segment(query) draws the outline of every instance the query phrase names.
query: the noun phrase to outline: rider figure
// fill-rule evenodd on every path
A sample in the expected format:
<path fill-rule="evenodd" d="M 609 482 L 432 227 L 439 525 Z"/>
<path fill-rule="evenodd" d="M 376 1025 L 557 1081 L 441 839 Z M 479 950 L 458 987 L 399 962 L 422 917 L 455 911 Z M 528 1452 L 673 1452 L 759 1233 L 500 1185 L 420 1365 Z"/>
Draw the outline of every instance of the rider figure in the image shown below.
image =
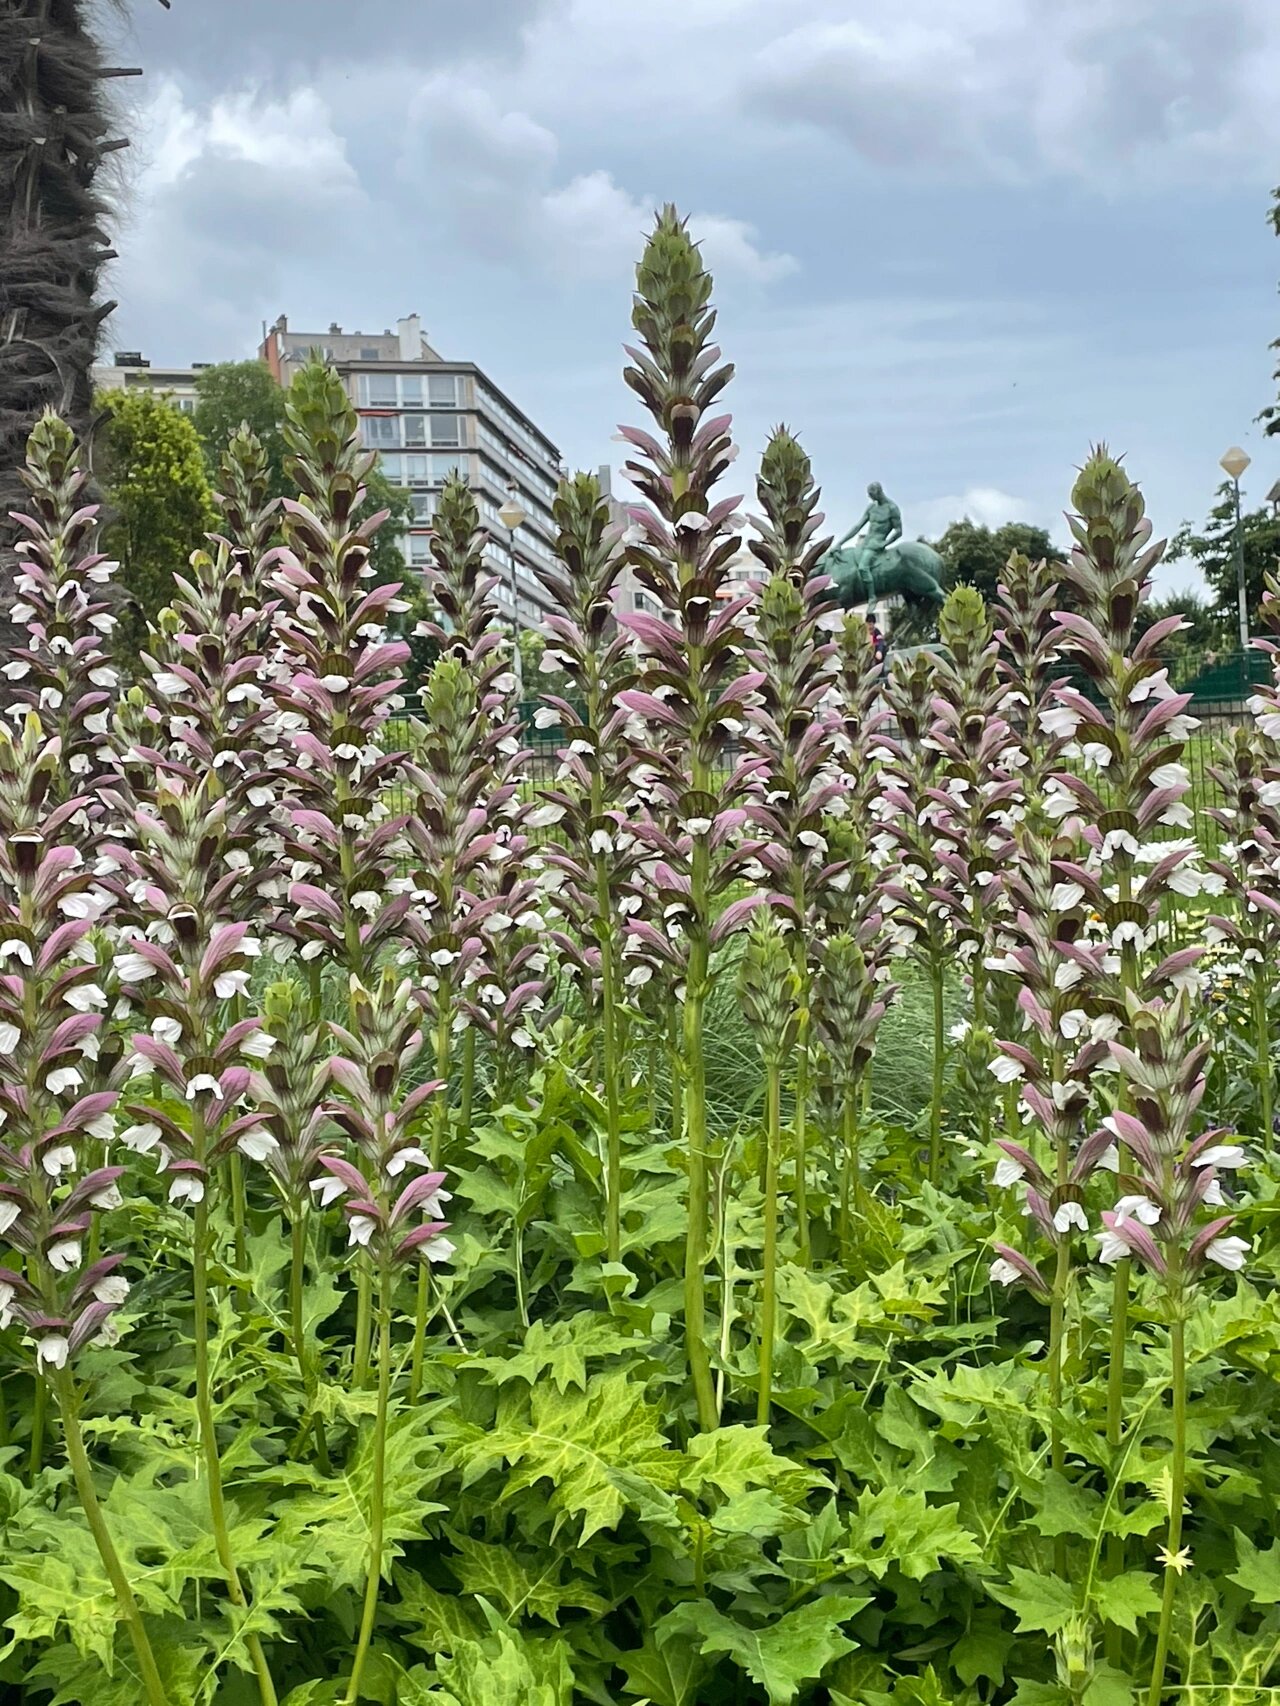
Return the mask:
<path fill-rule="evenodd" d="M 868 584 L 873 584 L 874 571 L 883 558 L 889 546 L 902 537 L 903 530 L 901 512 L 895 503 L 887 498 L 881 485 L 873 481 L 868 488 L 869 504 L 855 525 L 839 541 L 835 549 L 840 550 L 866 528 L 866 536 L 855 551 L 854 564 L 867 578 Z"/>

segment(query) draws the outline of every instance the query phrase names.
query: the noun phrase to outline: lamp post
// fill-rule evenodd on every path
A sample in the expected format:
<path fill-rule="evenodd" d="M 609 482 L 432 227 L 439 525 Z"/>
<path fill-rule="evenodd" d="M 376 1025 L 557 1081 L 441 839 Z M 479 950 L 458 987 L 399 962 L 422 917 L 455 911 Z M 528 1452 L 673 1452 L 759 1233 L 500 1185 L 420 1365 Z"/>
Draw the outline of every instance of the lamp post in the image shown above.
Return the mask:
<path fill-rule="evenodd" d="M 498 513 L 499 520 L 508 533 L 513 654 L 513 666 L 521 698 L 523 697 L 523 674 L 519 627 L 515 538 L 516 532 L 526 519 L 526 513 L 520 503 L 515 482 L 511 480 L 508 484 L 506 498 Z"/>
<path fill-rule="evenodd" d="M 1249 455 L 1240 446 L 1233 446 L 1226 451 L 1220 460 L 1220 465 L 1233 482 L 1234 502 L 1234 551 L 1237 573 L 1239 629 L 1241 650 L 1246 660 L 1242 667 L 1247 672 L 1247 655 L 1250 643 L 1241 516 L 1240 480 L 1252 461 Z"/>

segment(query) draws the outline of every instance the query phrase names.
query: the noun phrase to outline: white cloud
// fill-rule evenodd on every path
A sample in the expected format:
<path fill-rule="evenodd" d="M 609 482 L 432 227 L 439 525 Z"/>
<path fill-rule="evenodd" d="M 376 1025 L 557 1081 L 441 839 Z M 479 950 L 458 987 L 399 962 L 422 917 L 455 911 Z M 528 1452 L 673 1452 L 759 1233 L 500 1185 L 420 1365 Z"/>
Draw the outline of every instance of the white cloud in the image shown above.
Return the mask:
<path fill-rule="evenodd" d="M 113 280 L 124 306 L 111 328 L 116 340 L 148 349 L 155 326 L 182 318 L 188 359 L 245 352 L 260 319 L 276 311 L 273 302 L 281 280 L 293 270 L 329 259 L 335 230 L 354 235 L 371 207 L 326 103 L 314 89 L 301 86 L 278 98 L 251 87 L 228 91 L 206 102 L 192 101 L 176 81 L 163 80 L 136 116 L 133 173 L 118 244 L 122 255 Z"/>
<path fill-rule="evenodd" d="M 1009 521 L 1045 525 L 1045 519 L 1036 513 L 1032 504 L 995 487 L 975 486 L 960 494 L 927 499 L 916 503 L 913 512 L 913 530 L 928 537 L 936 537 L 955 521 L 966 520 L 995 530 Z"/>
<path fill-rule="evenodd" d="M 487 90 L 461 80 L 442 76 L 431 80 L 413 105 L 419 148 L 409 143 L 400 170 L 409 179 L 422 170 L 424 149 L 428 178 L 443 199 L 462 238 L 477 253 L 493 261 L 522 261 L 559 277 L 576 280 L 624 279 L 637 259 L 659 198 L 632 192 L 603 167 L 566 176 L 559 169 L 559 145 L 554 132 L 524 111 L 510 109 Z M 689 225 L 714 269 L 759 284 L 769 284 L 797 270 L 795 257 L 762 248 L 754 225 L 721 213 L 692 214 Z"/>

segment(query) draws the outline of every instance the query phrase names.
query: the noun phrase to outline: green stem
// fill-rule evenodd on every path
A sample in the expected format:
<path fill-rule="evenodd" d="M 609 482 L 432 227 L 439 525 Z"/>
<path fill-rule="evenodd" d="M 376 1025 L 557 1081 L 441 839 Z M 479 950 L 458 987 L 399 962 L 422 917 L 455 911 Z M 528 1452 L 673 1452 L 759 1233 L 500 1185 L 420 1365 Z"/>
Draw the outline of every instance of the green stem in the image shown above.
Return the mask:
<path fill-rule="evenodd" d="M 776 1301 L 776 1280 L 778 1213 L 778 1184 L 781 1138 L 781 1103 L 780 1068 L 778 1062 L 768 1062 L 766 1069 L 766 1183 L 764 1203 L 763 1260 L 757 1415 L 757 1424 L 768 1426 L 770 1415 L 777 1310 Z"/>
<path fill-rule="evenodd" d="M 710 1361 L 705 1336 L 705 1279 L 709 1208 L 705 1062 L 703 1047 L 703 1021 L 709 954 L 705 933 L 699 928 L 691 945 L 683 1013 L 683 1108 L 689 1180 L 684 1285 L 684 1320 L 686 1353 L 701 1429 L 711 1431 L 718 1423 Z M 705 886 L 699 889 L 699 865 L 705 866 L 705 840 L 698 836 L 694 859 L 693 905 L 695 918 L 704 916 Z"/>
<path fill-rule="evenodd" d="M 230 1601 L 239 1612 L 247 1613 L 249 1609 L 231 1549 L 225 1508 L 219 1449 L 216 1436 L 210 1385 L 208 1342 L 208 1200 L 206 1195 L 195 1207 L 193 1244 L 194 1340 L 197 1419 L 207 1478 L 211 1526 Z M 259 1637 L 253 1632 L 244 1637 L 258 1682 L 262 1706 L 276 1706 L 276 1694 Z M 193 1148 L 199 1161 L 204 1157 L 203 1121 L 196 1117 Z"/>
<path fill-rule="evenodd" d="M 621 1262 L 622 1180 L 622 1125 L 619 1083 L 620 1066 L 617 1029 L 617 981 L 616 950 L 612 928 L 607 922 L 601 922 L 599 934 L 601 965 L 601 1030 L 606 1128 L 606 1241 L 608 1262 L 616 1264 Z M 597 864 L 597 906 L 601 920 L 607 920 L 610 903 L 607 869 L 601 859 Z"/>
<path fill-rule="evenodd" d="M 1058 1241 L 1056 1271 L 1050 1306 L 1050 1333 L 1048 1353 L 1048 1383 L 1050 1416 L 1050 1463 L 1053 1470 L 1061 1474 L 1065 1466 L 1065 1451 L 1060 1418 L 1063 1394 L 1063 1373 L 1065 1342 L 1065 1308 L 1071 1261 L 1069 1236 L 1061 1236 Z M 1067 1570 L 1066 1537 L 1059 1534 L 1054 1541 L 1055 1573 L 1065 1578 Z"/>
<path fill-rule="evenodd" d="M 1265 968 L 1260 965 L 1255 967 L 1253 982 L 1253 1007 L 1260 1120 L 1264 1153 L 1269 1159 L 1274 1148 L 1273 1075 L 1271 1052 L 1271 1030 L 1268 1011 L 1268 992 Z"/>
<path fill-rule="evenodd" d="M 1147 1706 L 1161 1706 L 1179 1572 L 1174 1564 L 1181 1547 L 1186 1470 L 1186 1413 L 1187 1409 L 1185 1335 L 1182 1297 L 1176 1294 L 1172 1299 L 1174 1311 L 1170 1332 L 1172 1368 L 1172 1460 L 1170 1468 L 1170 1508 L 1166 1552 L 1166 1568 Z"/>
<path fill-rule="evenodd" d="M 35 1377 L 35 1387 L 29 1447 L 29 1478 L 33 1484 L 42 1469 L 43 1465 L 47 1396 L 45 1381 L 37 1370 Z"/>
<path fill-rule="evenodd" d="M 843 1095 L 841 1120 L 842 1154 L 841 1173 L 840 1238 L 842 1258 L 847 1262 L 860 1241 L 856 1233 L 857 1217 L 857 1199 L 860 1186 L 860 1167 L 858 1137 L 858 1116 L 856 1088 L 850 1084 Z"/>
<path fill-rule="evenodd" d="M 316 1373 L 306 1352 L 303 1305 L 304 1290 L 306 1223 L 301 1211 L 294 1213 L 290 1221 L 291 1256 L 290 1275 L 290 1330 L 293 1351 L 309 1409 L 314 1410 L 317 1387 Z M 330 1464 L 323 1421 L 319 1413 L 312 1413 L 319 1466 L 326 1475 L 330 1473 Z M 305 1436 L 305 1424 L 299 1438 Z"/>
<path fill-rule="evenodd" d="M 357 1276 L 357 1311 L 354 1342 L 352 1383 L 355 1390 L 363 1390 L 367 1386 L 370 1368 L 372 1328 L 372 1276 L 368 1263 L 362 1260 L 358 1263 Z"/>
<path fill-rule="evenodd" d="M 71 1372 L 64 1369 L 57 1374 L 57 1392 L 67 1453 L 81 1504 L 130 1636 L 138 1662 L 145 1698 L 150 1706 L 167 1706 L 168 1698 L 162 1683 L 138 1603 L 113 1542 L 98 1500 L 79 1422 L 79 1398 Z"/>
<path fill-rule="evenodd" d="M 244 1275 L 247 1270 L 247 1203 L 242 1158 L 238 1152 L 233 1151 L 229 1158 L 233 1216 L 233 1245 L 237 1274 Z M 241 1308 L 248 1308 L 248 1294 L 236 1286 L 235 1294 L 241 1301 Z"/>
<path fill-rule="evenodd" d="M 476 1038 L 474 1026 L 468 1026 L 463 1035 L 463 1054 L 462 1058 L 458 1129 L 464 1144 L 469 1136 L 472 1122 L 476 1068 Z"/>
<path fill-rule="evenodd" d="M 451 983 L 447 985 L 441 980 L 435 1046 L 435 1075 L 444 1087 L 434 1098 L 434 1158 L 438 1166 L 442 1166 L 449 1147 L 450 1131 L 448 1092 L 451 1064 L 451 1024 L 454 1008 Z M 430 1264 L 424 1260 L 419 1265 L 416 1289 L 414 1335 L 411 1357 L 409 1404 L 416 1404 L 420 1393 L 424 1367 L 425 1344 L 430 1310 Z"/>
<path fill-rule="evenodd" d="M 523 1228 L 517 1224 L 514 1231 L 513 1242 L 513 1268 L 519 1317 L 523 1327 L 527 1329 L 530 1325 L 526 1292 L 523 1253 Z"/>
<path fill-rule="evenodd" d="M 811 1259 L 811 1245 L 807 1190 L 808 1136 L 808 1104 L 810 1091 L 809 1022 L 807 997 L 797 1016 L 795 1055 L 796 1060 L 794 1125 L 795 1137 L 795 1202 L 798 1236 L 797 1260 L 802 1267 L 809 1267 Z"/>
<path fill-rule="evenodd" d="M 354 1706 L 359 1698 L 360 1681 L 371 1641 L 381 1584 L 384 1523 L 386 1446 L 392 1363 L 391 1330 L 391 1278 L 389 1261 L 384 1258 L 381 1264 L 377 1315 L 379 1330 L 377 1405 L 374 1425 L 371 1506 L 369 1517 L 369 1564 L 360 1630 L 344 1706 Z"/>
<path fill-rule="evenodd" d="M 932 1083 L 930 1113 L 929 1179 L 934 1186 L 940 1185 L 942 1167 L 942 1110 L 946 1047 L 943 967 L 936 960 L 931 966 L 933 1029 Z"/>

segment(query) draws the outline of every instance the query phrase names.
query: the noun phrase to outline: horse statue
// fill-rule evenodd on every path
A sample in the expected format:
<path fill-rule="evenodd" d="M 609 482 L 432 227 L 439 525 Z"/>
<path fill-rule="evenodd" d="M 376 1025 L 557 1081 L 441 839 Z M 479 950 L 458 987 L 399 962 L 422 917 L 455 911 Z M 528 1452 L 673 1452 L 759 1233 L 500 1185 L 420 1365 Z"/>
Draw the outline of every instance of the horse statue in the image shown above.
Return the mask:
<path fill-rule="evenodd" d="M 869 503 L 861 518 L 819 561 L 816 572 L 830 577 L 840 606 L 847 610 L 885 596 L 900 595 L 914 619 L 935 617 L 946 599 L 940 582 L 946 568 L 937 552 L 921 541 L 903 540 L 901 513 L 897 505 L 887 498 L 880 484 L 874 481 L 868 488 Z M 850 545 L 865 528 L 867 534 L 858 545 Z"/>

